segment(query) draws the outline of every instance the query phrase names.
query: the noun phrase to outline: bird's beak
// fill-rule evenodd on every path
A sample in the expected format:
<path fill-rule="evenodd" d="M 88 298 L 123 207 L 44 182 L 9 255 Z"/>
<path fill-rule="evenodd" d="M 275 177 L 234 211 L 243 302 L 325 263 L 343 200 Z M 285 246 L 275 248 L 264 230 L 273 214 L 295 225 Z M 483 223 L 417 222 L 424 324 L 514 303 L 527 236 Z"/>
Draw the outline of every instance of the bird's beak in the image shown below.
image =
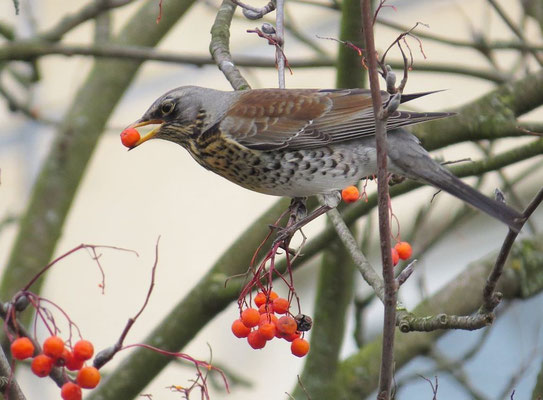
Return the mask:
<path fill-rule="evenodd" d="M 151 125 L 159 125 L 154 128 L 145 134 L 141 136 L 141 138 L 136 142 L 132 148 L 136 147 L 150 139 L 154 137 L 158 133 L 164 122 L 163 120 L 139 120 L 129 126 L 127 129 L 130 128 L 136 129 L 144 126 Z"/>

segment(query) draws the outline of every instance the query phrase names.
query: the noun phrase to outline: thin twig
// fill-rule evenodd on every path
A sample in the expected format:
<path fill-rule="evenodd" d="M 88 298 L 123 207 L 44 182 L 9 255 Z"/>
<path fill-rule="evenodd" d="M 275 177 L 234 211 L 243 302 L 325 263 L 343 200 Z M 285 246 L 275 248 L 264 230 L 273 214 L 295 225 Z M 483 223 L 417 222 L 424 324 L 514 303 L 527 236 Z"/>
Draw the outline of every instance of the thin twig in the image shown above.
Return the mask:
<path fill-rule="evenodd" d="M 495 0 L 487 0 L 491 5 L 504 22 L 510 29 L 518 38 L 522 43 L 527 43 L 522 32 L 513 22 Z M 540 56 L 536 51 L 529 51 L 532 56 L 533 56 L 540 66 L 543 66 L 543 61 Z"/>
<path fill-rule="evenodd" d="M 134 1 L 135 0 L 101 0 L 97 1 L 93 1 L 74 14 L 65 16 L 56 26 L 45 32 L 42 32 L 39 36 L 48 41 L 59 41 L 66 33 L 87 21 L 95 18 L 101 14 L 115 8 L 124 6 Z"/>
<path fill-rule="evenodd" d="M 500 301 L 500 295 L 495 291 L 498 281 L 501 276 L 505 262 L 511 250 L 512 246 L 518 235 L 518 232 L 511 231 L 510 229 L 503 243 L 493 268 L 488 278 L 483 292 L 484 302 L 483 307 L 486 312 L 490 312 L 494 310 L 497 305 Z M 531 201 L 522 214 L 523 219 L 527 220 L 543 200 L 543 187 Z"/>
<path fill-rule="evenodd" d="M 329 216 L 338 236 L 349 252 L 353 261 L 359 270 L 363 278 L 373 289 L 378 298 L 384 303 L 384 285 L 383 281 L 361 251 L 358 246 L 348 227 L 345 223 L 337 209 L 332 209 L 326 214 Z"/>
<path fill-rule="evenodd" d="M 124 341 L 130 330 L 139 317 L 146 308 L 152 293 L 155 283 L 155 278 L 159 257 L 159 247 L 160 237 L 159 235 L 155 247 L 155 260 L 151 272 L 151 279 L 148 291 L 143 304 L 135 315 L 128 320 L 117 342 L 112 346 L 98 353 L 94 359 L 93 364 L 98 369 L 102 367 L 113 358 L 115 354 L 123 348 Z"/>
<path fill-rule="evenodd" d="M 243 13 L 246 18 L 253 20 L 260 19 L 265 15 L 271 12 L 275 9 L 276 5 L 275 4 L 275 0 L 271 1 L 264 6 L 259 8 L 250 6 L 250 5 L 243 3 L 239 0 L 232 0 L 233 3 L 239 6 L 243 9 Z"/>
<path fill-rule="evenodd" d="M 279 88 L 285 88 L 285 55 L 283 51 L 284 45 L 284 0 L 276 0 L 276 30 L 277 40 L 279 44 L 279 47 L 276 47 L 276 56 L 278 71 L 278 80 Z"/>
<path fill-rule="evenodd" d="M 377 58 L 374 40 L 373 27 L 373 16 L 371 10 L 370 0 L 361 0 L 362 16 L 363 21 L 366 56 L 375 120 L 376 130 L 375 134 L 376 142 L 377 160 L 379 232 L 380 238 L 384 286 L 385 290 L 384 299 L 384 314 L 382 353 L 378 394 L 378 400 L 386 400 L 390 398 L 393 376 L 394 354 L 394 337 L 396 318 L 397 285 L 395 279 L 391 256 L 391 247 L 389 213 L 389 194 L 387 164 L 387 151 L 386 116 L 382 106 L 377 65 Z"/>

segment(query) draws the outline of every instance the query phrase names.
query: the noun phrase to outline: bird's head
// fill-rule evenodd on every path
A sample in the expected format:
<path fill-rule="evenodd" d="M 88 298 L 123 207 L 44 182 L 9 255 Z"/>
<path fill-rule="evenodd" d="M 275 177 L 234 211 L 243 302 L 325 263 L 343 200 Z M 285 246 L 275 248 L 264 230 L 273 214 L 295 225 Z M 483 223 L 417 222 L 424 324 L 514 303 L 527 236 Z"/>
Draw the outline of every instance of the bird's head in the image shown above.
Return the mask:
<path fill-rule="evenodd" d="M 140 119 L 130 125 L 127 129 L 131 128 L 136 129 L 145 126 L 152 125 L 156 125 L 154 128 L 145 134 L 134 144 L 129 146 L 131 148 L 138 146 L 150 139 L 157 138 L 168 140 L 183 145 L 186 141 L 188 137 L 192 134 L 198 118 L 205 118 L 205 114 L 202 108 L 202 101 L 210 89 L 192 86 L 184 86 L 172 90 L 159 97 L 149 108 Z"/>

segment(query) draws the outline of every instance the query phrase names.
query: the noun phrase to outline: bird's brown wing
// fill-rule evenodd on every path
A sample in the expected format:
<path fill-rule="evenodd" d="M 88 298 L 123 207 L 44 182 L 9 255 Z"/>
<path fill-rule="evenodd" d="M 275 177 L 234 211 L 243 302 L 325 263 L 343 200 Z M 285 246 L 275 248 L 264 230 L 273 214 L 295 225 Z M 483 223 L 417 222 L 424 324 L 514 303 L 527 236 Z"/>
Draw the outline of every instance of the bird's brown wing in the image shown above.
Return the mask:
<path fill-rule="evenodd" d="M 286 148 L 293 150 L 312 148 L 375 134 L 375 127 L 371 97 L 368 89 L 318 90 L 296 90 L 266 89 L 264 90 L 252 90 L 242 94 L 232 108 L 228 110 L 220 125 L 221 132 L 228 138 L 233 140 L 248 148 L 260 150 L 272 150 Z M 445 116 L 445 113 L 410 113 L 396 111 L 389 117 L 387 127 L 391 129 Z M 382 92 L 383 104 L 386 105 L 390 99 L 390 94 Z"/>

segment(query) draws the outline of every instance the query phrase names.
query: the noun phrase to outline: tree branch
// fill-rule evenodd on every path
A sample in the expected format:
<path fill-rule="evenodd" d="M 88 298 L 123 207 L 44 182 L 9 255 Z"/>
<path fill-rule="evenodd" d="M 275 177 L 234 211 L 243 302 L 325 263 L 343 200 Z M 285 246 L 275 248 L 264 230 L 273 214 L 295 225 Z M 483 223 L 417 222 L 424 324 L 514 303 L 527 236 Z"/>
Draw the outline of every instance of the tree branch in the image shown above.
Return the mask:
<path fill-rule="evenodd" d="M 215 62 L 235 90 L 240 90 L 249 89 L 250 85 L 243 77 L 234 63 L 229 50 L 230 26 L 236 6 L 229 0 L 223 0 L 223 1 L 217 13 L 215 21 L 211 29 L 211 34 L 212 38 L 210 44 L 210 52 Z"/>

